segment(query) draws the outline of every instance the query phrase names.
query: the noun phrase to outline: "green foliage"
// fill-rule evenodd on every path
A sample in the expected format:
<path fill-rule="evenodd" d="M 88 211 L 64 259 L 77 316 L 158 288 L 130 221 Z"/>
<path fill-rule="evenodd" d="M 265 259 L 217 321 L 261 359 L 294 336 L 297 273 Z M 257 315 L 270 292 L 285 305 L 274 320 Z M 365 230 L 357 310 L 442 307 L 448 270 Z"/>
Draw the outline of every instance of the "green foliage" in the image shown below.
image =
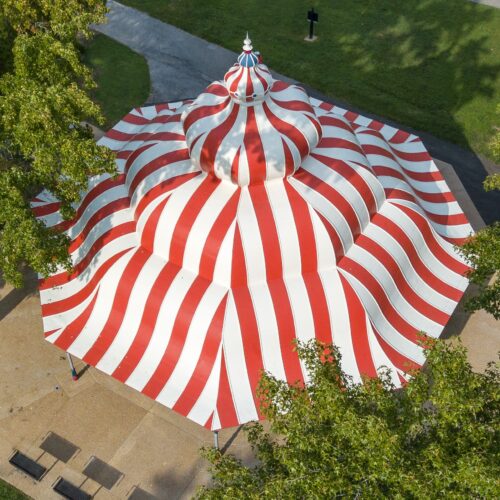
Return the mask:
<path fill-rule="evenodd" d="M 21 266 L 25 262 L 42 274 L 53 272 L 59 263 L 69 268 L 68 241 L 64 236 L 48 229 L 36 221 L 29 207 L 29 200 L 43 187 L 52 192 L 61 202 L 61 212 L 66 217 L 73 215 L 72 204 L 80 199 L 81 191 L 86 187 L 89 176 L 115 171 L 114 156 L 108 149 L 96 145 L 90 129 L 83 122 L 88 121 L 103 122 L 103 118 L 97 105 L 93 103 L 88 94 L 94 84 L 90 72 L 81 61 L 77 45 L 77 37 L 89 37 L 88 23 L 103 22 L 105 11 L 105 0 L 5 0 L 0 6 L 0 43 L 10 43 L 10 56 L 3 55 L 5 71 L 0 72 L 0 267 L 5 278 L 17 285 L 21 284 Z"/>
<path fill-rule="evenodd" d="M 479 289 L 478 293 L 466 303 L 466 308 L 471 311 L 482 309 L 493 315 L 496 319 L 500 319 L 500 279 L 499 275 L 500 269 L 500 222 L 497 222 L 479 231 L 462 246 L 458 248 L 466 259 L 472 270 L 467 274 L 470 281 L 478 285 Z"/>
<path fill-rule="evenodd" d="M 271 424 L 267 433 L 259 422 L 245 427 L 259 464 L 247 468 L 238 460 L 213 449 L 204 449 L 204 455 L 211 462 L 212 486 L 199 489 L 198 498 L 206 499 L 265 498 L 295 499 L 300 498 L 497 498 L 500 492 L 499 441 L 500 393 L 499 389 L 500 371 L 492 366 L 483 374 L 474 373 L 467 361 L 464 348 L 439 341 L 428 344 L 426 369 L 415 373 L 404 389 L 396 390 L 387 372 L 377 379 L 365 380 L 365 384 L 355 384 L 340 370 L 340 357 L 337 349 L 311 342 L 298 347 L 299 354 L 311 376 L 306 387 L 289 385 L 265 373 L 258 389 L 262 413 Z"/>
<path fill-rule="evenodd" d="M 28 496 L 14 487 L 4 481 L 0 479 L 0 498 L 3 500 L 29 500 L 31 497 Z"/>

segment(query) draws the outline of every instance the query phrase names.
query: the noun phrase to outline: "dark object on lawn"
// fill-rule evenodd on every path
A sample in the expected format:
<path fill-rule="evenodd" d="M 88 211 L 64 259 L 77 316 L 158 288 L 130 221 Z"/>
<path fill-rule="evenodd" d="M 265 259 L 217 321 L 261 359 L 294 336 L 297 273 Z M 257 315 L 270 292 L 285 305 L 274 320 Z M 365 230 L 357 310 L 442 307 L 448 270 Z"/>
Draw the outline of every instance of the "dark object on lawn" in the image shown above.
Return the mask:
<path fill-rule="evenodd" d="M 311 40 L 313 40 L 314 36 L 314 23 L 318 22 L 318 13 L 314 11 L 314 8 L 310 8 L 312 10 L 308 11 L 308 15 L 307 18 L 310 23 L 309 38 Z"/>
<path fill-rule="evenodd" d="M 70 460 L 79 449 L 77 446 L 53 432 L 49 432 L 40 446 L 41 449 L 63 462 L 66 463 Z"/>
<path fill-rule="evenodd" d="M 69 500 L 91 500 L 92 496 L 71 483 L 64 478 L 60 477 L 57 481 L 53 487 L 53 490 Z"/>
<path fill-rule="evenodd" d="M 109 490 L 118 482 L 123 475 L 122 473 L 108 464 L 93 455 L 82 473 L 92 479 Z"/>
<path fill-rule="evenodd" d="M 36 480 L 40 481 L 44 475 L 47 469 L 43 466 L 19 451 L 17 449 L 9 460 L 9 464 L 10 463 Z"/>

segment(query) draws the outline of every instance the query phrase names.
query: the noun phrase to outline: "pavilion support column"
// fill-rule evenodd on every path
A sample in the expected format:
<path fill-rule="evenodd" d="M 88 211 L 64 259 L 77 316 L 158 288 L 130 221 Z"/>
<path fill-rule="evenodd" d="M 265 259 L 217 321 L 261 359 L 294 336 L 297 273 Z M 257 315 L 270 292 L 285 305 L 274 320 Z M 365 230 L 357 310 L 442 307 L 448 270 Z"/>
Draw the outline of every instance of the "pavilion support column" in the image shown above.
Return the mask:
<path fill-rule="evenodd" d="M 77 381 L 78 379 L 78 375 L 74 366 L 73 360 L 71 354 L 68 352 L 66 352 L 66 354 L 69 364 L 73 381 Z"/>
<path fill-rule="evenodd" d="M 213 431 L 214 443 L 214 447 L 215 449 L 219 450 L 219 431 L 217 430 L 215 431 Z"/>

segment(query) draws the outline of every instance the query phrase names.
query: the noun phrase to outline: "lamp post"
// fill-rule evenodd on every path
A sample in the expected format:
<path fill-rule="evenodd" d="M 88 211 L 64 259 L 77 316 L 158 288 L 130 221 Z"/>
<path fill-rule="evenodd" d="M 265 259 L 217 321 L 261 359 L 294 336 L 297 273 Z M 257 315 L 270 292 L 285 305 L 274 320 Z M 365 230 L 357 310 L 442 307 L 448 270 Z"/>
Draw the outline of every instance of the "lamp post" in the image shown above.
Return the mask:
<path fill-rule="evenodd" d="M 317 39 L 317 38 L 314 34 L 314 23 L 317 23 L 319 17 L 317 12 L 315 12 L 314 8 L 310 8 L 312 9 L 308 11 L 307 18 L 310 24 L 309 29 L 309 36 L 304 39 L 307 41 L 313 41 Z"/>

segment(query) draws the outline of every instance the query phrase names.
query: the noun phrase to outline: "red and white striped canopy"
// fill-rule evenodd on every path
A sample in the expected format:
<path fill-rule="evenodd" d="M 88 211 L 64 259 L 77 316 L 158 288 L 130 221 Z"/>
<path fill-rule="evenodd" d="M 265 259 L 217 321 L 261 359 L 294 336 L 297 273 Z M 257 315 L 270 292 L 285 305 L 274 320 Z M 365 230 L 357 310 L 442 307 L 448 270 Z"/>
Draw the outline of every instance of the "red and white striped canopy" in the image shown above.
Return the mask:
<path fill-rule="evenodd" d="M 363 375 L 374 376 L 381 367 L 388 367 L 397 386 L 403 382 L 409 369 L 422 365 L 424 357 L 417 338 L 420 331 L 438 338 L 467 285 L 466 266 L 453 248 L 471 234 L 471 227 L 443 178 L 418 137 L 308 97 L 300 87 L 274 80 L 246 40 L 243 54 L 222 81 L 212 83 L 196 100 L 134 109 L 100 141 L 117 153 L 118 177 L 101 176 L 91 179 L 73 221 L 62 221 L 57 200 L 44 192 L 32 203 L 37 216 L 49 226 L 63 228 L 70 237 L 74 272 L 70 275 L 62 270 L 39 283 L 46 340 L 193 420 L 214 430 L 260 418 L 254 390 L 263 369 L 289 382 L 308 379 L 291 341 L 315 338 L 340 346 L 344 369 L 358 382 Z"/>

